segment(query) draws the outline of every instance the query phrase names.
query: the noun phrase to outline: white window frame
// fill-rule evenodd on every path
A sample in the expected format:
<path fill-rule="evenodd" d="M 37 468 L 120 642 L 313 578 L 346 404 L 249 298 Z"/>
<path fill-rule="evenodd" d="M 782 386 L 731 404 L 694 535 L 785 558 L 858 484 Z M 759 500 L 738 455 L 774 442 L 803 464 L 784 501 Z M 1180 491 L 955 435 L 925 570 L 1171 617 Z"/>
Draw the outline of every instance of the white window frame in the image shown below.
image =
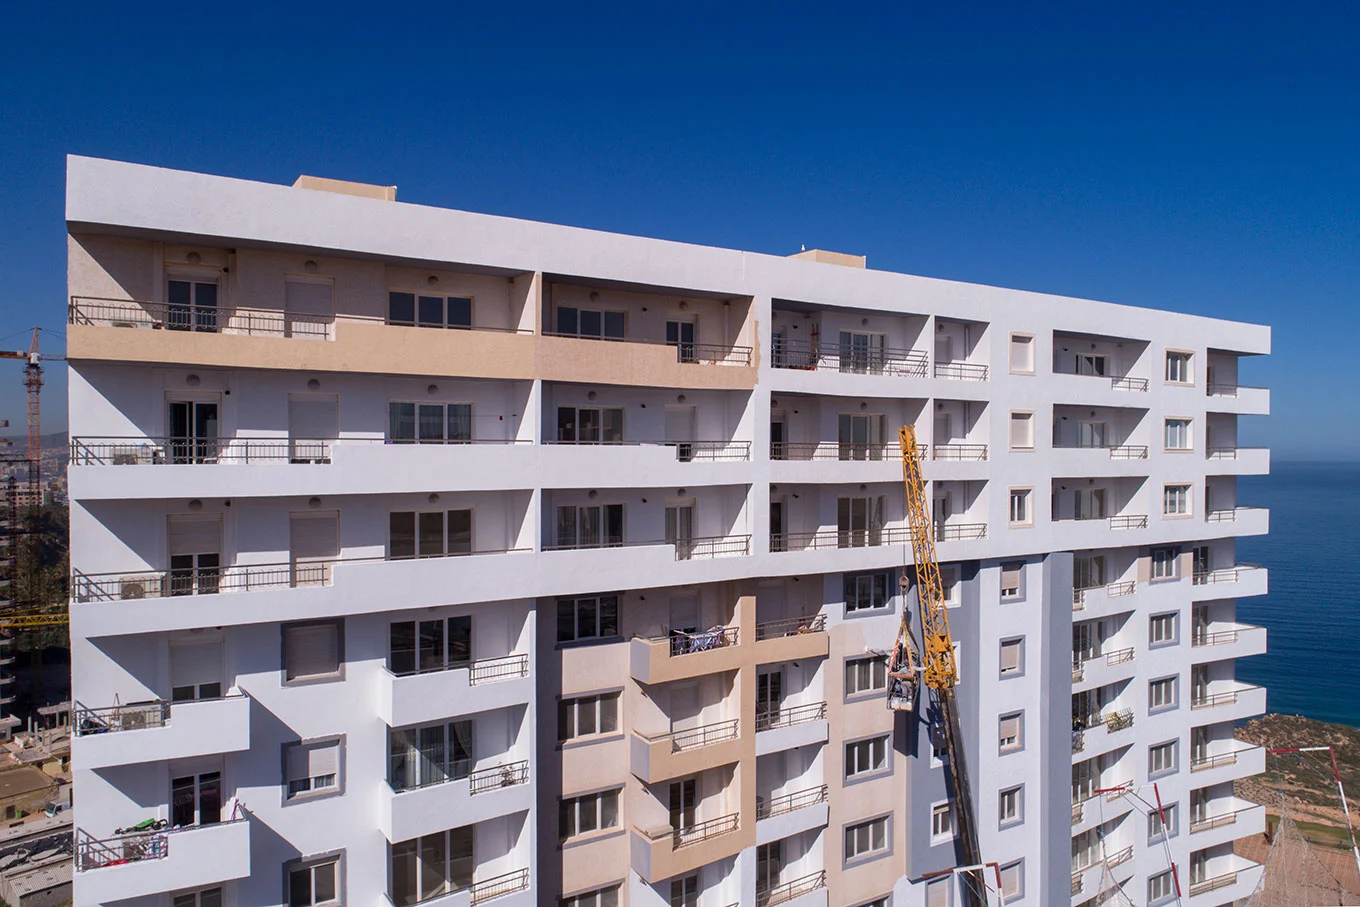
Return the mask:
<path fill-rule="evenodd" d="M 1024 860 L 1020 859 L 1000 866 L 998 870 L 1001 882 L 1001 892 L 1009 904 L 1024 898 Z M 1007 873 L 1012 871 L 1015 875 L 1013 888 L 1007 888 Z"/>
<path fill-rule="evenodd" d="M 1154 809 L 1148 812 L 1148 846 L 1162 843 L 1163 840 L 1175 837 L 1178 832 L 1178 822 L 1177 803 L 1167 803 L 1162 805 L 1162 812 Z M 1165 813 L 1166 818 L 1165 827 L 1165 837 L 1163 831 L 1162 813 Z"/>
<path fill-rule="evenodd" d="M 1148 779 L 1152 780 L 1179 771 L 1179 765 L 1178 740 L 1172 740 L 1148 746 Z"/>
<path fill-rule="evenodd" d="M 1025 674 L 1025 636 L 1021 636 L 999 640 L 999 676 L 1003 678 L 1021 677 Z M 1006 665 L 1006 654 L 1009 648 L 1015 652 L 1015 666 L 1008 669 Z"/>
<path fill-rule="evenodd" d="M 559 804 L 559 821 L 558 838 L 562 841 L 568 841 L 617 828 L 621 826 L 622 788 L 608 788 L 601 790 L 561 797 Z M 612 796 L 614 803 L 612 824 L 605 825 L 606 817 L 605 802 Z M 593 827 L 582 830 L 582 815 L 592 815 Z M 562 815 L 570 815 L 570 830 L 564 835 L 562 831 Z"/>
<path fill-rule="evenodd" d="M 1194 351 L 1167 348 L 1164 354 L 1164 381 L 1168 384 L 1182 386 L 1193 386 L 1195 382 L 1194 367 Z M 1178 379 L 1172 377 L 1172 369 L 1171 364 L 1174 357 L 1184 357 L 1183 366 L 1184 374 Z"/>
<path fill-rule="evenodd" d="M 843 593 L 849 584 L 854 583 L 856 592 L 853 599 L 848 595 L 843 595 L 846 614 L 881 611 L 891 607 L 893 595 L 888 573 L 880 572 L 847 575 L 843 582 Z M 883 600 L 875 605 L 873 600 L 878 590 L 876 582 L 882 580 Z M 869 604 L 860 604 L 862 590 L 867 590 Z"/>
<path fill-rule="evenodd" d="M 1033 487 L 1014 487 L 1009 489 L 1008 502 L 1008 525 L 1012 528 L 1028 528 L 1034 526 Z M 1017 501 L 1021 503 L 1017 509 Z"/>
<path fill-rule="evenodd" d="M 1180 570 L 1181 552 L 1179 547 L 1169 546 L 1161 546 L 1151 549 L 1149 556 L 1149 577 L 1152 582 L 1179 580 L 1180 576 Z"/>
<path fill-rule="evenodd" d="M 561 907 L 618 907 L 621 884 L 614 884 L 566 897 L 561 900 Z"/>
<path fill-rule="evenodd" d="M 1008 356 L 1009 370 L 1011 374 L 1024 375 L 1034 375 L 1036 371 L 1036 340 L 1034 334 L 1022 332 L 1011 332 L 1009 336 Z M 1028 367 L 1017 365 L 1016 359 L 1017 341 L 1026 346 L 1028 354 Z"/>
<path fill-rule="evenodd" d="M 953 841 L 956 833 L 951 801 L 946 800 L 932 803 L 930 810 L 930 846 L 936 846 Z"/>
<path fill-rule="evenodd" d="M 1000 601 L 1022 601 L 1025 597 L 1026 562 L 1021 561 L 1014 562 L 1003 562 L 1000 566 Z M 1006 579 L 1008 571 L 1012 572 L 1017 576 L 1017 581 L 1013 591 L 1008 591 Z"/>
<path fill-rule="evenodd" d="M 565 645 L 618 638 L 619 631 L 618 625 L 621 600 L 620 594 L 607 595 L 579 596 L 559 598 L 555 599 L 555 616 L 560 613 L 561 606 L 569 602 L 572 607 L 572 634 L 569 640 L 560 636 L 560 621 L 553 631 L 558 645 Z M 580 622 L 580 611 L 583 602 L 594 601 L 595 615 L 595 635 L 583 635 L 579 634 Z M 604 626 L 602 602 L 606 599 L 613 599 L 615 633 L 603 635 Z"/>
<path fill-rule="evenodd" d="M 618 734 L 621 723 L 621 691 L 615 690 L 586 695 L 579 695 L 559 700 L 558 713 L 558 741 L 559 745 L 614 736 Z M 582 725 L 581 716 L 588 710 L 591 715 L 595 730 L 588 733 L 578 732 Z M 609 729 L 602 729 L 608 710 L 605 705 L 606 701 L 612 701 L 613 727 Z M 565 730 L 563 725 L 564 712 L 570 712 L 571 733 L 563 735 Z"/>
<path fill-rule="evenodd" d="M 1024 823 L 1024 784 L 998 791 L 998 827 L 1003 829 Z M 1007 809 L 1009 803 L 1012 809 Z"/>
<path fill-rule="evenodd" d="M 1175 897 L 1175 886 L 1171 869 L 1149 877 L 1147 884 L 1148 895 L 1147 904 L 1151 907 L 1167 903 Z"/>
<path fill-rule="evenodd" d="M 1164 518 L 1178 519 L 1193 517 L 1193 485 L 1189 483 L 1166 483 L 1163 487 L 1163 509 L 1162 514 Z"/>
<path fill-rule="evenodd" d="M 1171 676 L 1158 678 L 1148 681 L 1148 714 L 1156 714 L 1177 709 L 1179 705 L 1179 675 L 1171 675 Z M 1170 690 L 1169 697 L 1162 696 L 1159 692 L 1156 696 L 1153 691 Z M 1163 700 L 1160 702 L 1154 702 L 1154 698 Z"/>
<path fill-rule="evenodd" d="M 882 773 L 890 766 L 889 749 L 889 737 L 884 735 L 846 742 L 844 746 L 844 778 L 849 780 Z"/>
<path fill-rule="evenodd" d="M 959 607 L 961 603 L 960 585 L 961 581 L 961 569 L 959 564 L 947 564 L 939 566 L 942 589 L 943 601 L 947 607 Z"/>
<path fill-rule="evenodd" d="M 1035 451 L 1035 415 L 1033 411 L 1010 411 L 1008 426 L 1008 446 L 1011 451 Z M 1015 444 L 1015 428 L 1018 423 L 1024 423 L 1028 443 Z"/>
<path fill-rule="evenodd" d="M 309 872 L 311 880 L 311 899 L 306 907 L 327 907 L 344 903 L 344 856 L 342 852 L 312 859 L 301 860 L 287 865 L 284 874 L 285 893 L 283 903 L 287 907 L 291 907 L 291 887 L 292 877 L 295 873 Z M 334 898 L 318 901 L 315 897 L 315 872 L 318 868 L 329 865 L 333 867 Z"/>
<path fill-rule="evenodd" d="M 1149 648 L 1156 648 L 1173 645 L 1179 643 L 1179 612 L 1172 611 L 1149 615 Z M 1169 626 L 1169 633 L 1159 633 L 1159 628 Z"/>
<path fill-rule="evenodd" d="M 1194 447 L 1193 434 L 1193 419 L 1188 417 L 1171 416 L 1164 418 L 1163 441 L 1163 448 L 1165 452 L 1176 453 L 1193 452 Z M 1173 438 L 1173 426 L 1176 434 L 1180 438 Z"/>
<path fill-rule="evenodd" d="M 332 736 L 331 737 L 293 742 L 284 745 L 284 760 L 285 772 L 284 797 L 287 802 L 317 799 L 330 796 L 337 796 L 344 793 L 344 736 Z M 292 754 L 299 749 L 310 750 L 324 748 L 334 748 L 335 772 L 328 776 L 314 776 L 303 779 L 295 779 L 291 777 L 290 764 Z M 295 784 L 304 783 L 308 786 L 295 788 Z"/>
<path fill-rule="evenodd" d="M 1003 754 L 1021 751 L 1025 748 L 1024 710 L 1004 714 L 998 717 L 998 751 Z M 1007 722 L 1014 722 L 1014 736 L 1007 736 L 1005 730 Z"/>
<path fill-rule="evenodd" d="M 846 825 L 843 832 L 844 861 L 848 863 L 870 857 L 891 852 L 892 846 L 891 831 L 888 814 Z M 867 847 L 859 850 L 857 844 L 852 846 L 852 839 L 859 837 L 862 829 L 867 839 Z M 872 843 L 877 828 L 882 840 L 881 846 L 875 848 Z"/>
<path fill-rule="evenodd" d="M 852 697 L 887 690 L 887 659 L 879 654 L 845 659 L 845 697 Z M 860 674 L 868 674 L 868 685 L 861 686 Z"/>

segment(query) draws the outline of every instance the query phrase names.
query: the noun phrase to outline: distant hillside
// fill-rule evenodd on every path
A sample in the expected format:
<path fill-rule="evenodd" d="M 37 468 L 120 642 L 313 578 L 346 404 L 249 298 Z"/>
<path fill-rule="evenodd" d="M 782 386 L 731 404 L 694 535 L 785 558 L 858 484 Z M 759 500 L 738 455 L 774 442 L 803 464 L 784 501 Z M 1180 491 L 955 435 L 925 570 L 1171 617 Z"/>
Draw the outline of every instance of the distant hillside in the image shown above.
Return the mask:
<path fill-rule="evenodd" d="M 1266 805 L 1272 811 L 1278 811 L 1280 790 L 1288 796 L 1298 819 L 1308 819 L 1328 825 L 1345 825 L 1327 753 L 1312 754 L 1318 758 L 1301 761 L 1298 757 L 1278 758 L 1267 754 L 1265 774 L 1237 782 L 1237 796 Z M 1235 731 L 1238 739 L 1263 746 L 1268 750 L 1323 746 L 1333 746 L 1342 779 L 1351 800 L 1360 794 L 1360 729 L 1342 725 L 1325 723 L 1295 715 L 1270 714 L 1251 720 Z"/>

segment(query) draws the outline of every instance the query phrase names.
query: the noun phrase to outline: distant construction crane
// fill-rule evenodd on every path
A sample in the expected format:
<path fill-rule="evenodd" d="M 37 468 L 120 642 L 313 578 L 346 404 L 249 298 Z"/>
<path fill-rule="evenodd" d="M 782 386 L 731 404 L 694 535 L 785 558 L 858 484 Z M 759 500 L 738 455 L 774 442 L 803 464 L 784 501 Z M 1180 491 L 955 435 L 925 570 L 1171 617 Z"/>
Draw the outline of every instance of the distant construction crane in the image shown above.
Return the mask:
<path fill-rule="evenodd" d="M 26 361 L 23 383 L 27 391 L 27 458 L 29 462 L 29 479 L 30 489 L 34 496 L 38 493 L 42 454 L 41 441 L 40 393 L 43 385 L 43 360 L 65 360 L 65 356 L 40 354 L 39 346 L 41 329 L 34 326 L 29 350 L 15 351 L 0 350 L 0 359 L 15 359 Z"/>

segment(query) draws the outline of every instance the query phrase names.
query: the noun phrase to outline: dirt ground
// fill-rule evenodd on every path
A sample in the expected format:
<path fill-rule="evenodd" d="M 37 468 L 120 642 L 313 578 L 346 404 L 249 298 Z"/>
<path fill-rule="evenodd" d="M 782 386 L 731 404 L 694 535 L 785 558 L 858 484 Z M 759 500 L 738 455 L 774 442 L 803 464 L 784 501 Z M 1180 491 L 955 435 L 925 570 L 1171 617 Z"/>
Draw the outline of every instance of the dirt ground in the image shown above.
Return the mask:
<path fill-rule="evenodd" d="M 1353 857 L 1348 850 L 1341 850 L 1326 844 L 1313 846 L 1314 852 L 1350 895 L 1360 898 L 1360 876 Z M 1234 847 L 1234 852 L 1243 857 L 1259 863 L 1266 861 L 1270 846 L 1264 835 L 1256 835 L 1251 837 L 1238 840 Z M 1269 823 L 1273 826 L 1276 817 L 1270 816 Z"/>

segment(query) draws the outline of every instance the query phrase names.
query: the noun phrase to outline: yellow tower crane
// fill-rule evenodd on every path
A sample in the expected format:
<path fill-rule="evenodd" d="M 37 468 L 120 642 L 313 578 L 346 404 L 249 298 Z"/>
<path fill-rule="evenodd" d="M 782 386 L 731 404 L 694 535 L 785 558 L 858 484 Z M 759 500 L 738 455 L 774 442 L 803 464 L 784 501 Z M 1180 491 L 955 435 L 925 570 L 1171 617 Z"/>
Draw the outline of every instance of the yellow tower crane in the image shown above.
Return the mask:
<path fill-rule="evenodd" d="M 969 869 L 961 871 L 964 907 L 978 907 L 983 903 L 985 887 L 980 870 L 982 861 L 955 695 L 957 671 L 923 477 L 914 426 L 903 426 L 898 433 L 915 564 L 922 641 L 921 676 L 933 695 L 945 741 L 960 865 Z M 916 697 L 916 656 L 908 614 L 904 605 L 901 625 L 890 664 L 889 707 L 898 710 L 912 710 Z M 904 591 L 908 582 L 903 576 Z"/>

